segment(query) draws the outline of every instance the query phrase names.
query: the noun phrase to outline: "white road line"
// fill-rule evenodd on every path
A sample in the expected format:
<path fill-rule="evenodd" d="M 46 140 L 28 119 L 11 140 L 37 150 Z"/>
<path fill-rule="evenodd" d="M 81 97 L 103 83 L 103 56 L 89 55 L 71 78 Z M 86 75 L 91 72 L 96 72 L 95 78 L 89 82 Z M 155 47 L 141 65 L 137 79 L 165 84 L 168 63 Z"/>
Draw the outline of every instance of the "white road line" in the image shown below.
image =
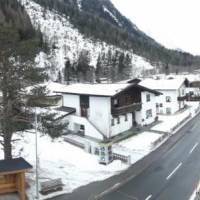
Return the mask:
<path fill-rule="evenodd" d="M 182 165 L 182 163 L 179 163 L 179 164 L 166 178 L 168 181 L 173 175 Z"/>
<path fill-rule="evenodd" d="M 192 148 L 189 153 L 189 154 L 193 154 L 191 153 L 196 149 L 199 144 L 200 143 L 196 143 Z"/>
<path fill-rule="evenodd" d="M 152 197 L 152 195 L 150 195 L 144 200 L 150 200 Z"/>

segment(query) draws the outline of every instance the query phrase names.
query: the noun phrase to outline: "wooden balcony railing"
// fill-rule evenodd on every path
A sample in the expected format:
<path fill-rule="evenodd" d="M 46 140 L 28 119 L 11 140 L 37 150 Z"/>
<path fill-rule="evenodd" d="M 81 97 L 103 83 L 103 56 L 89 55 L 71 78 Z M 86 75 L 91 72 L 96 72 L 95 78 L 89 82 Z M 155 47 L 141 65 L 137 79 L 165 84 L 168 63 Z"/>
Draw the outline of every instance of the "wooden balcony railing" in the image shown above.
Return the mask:
<path fill-rule="evenodd" d="M 112 107 L 111 112 L 111 114 L 115 116 L 122 115 L 127 113 L 131 113 L 132 112 L 141 110 L 142 104 L 140 103 L 133 103 L 133 104 L 120 107 Z"/>
<path fill-rule="evenodd" d="M 176 99 L 178 99 L 178 101 L 182 101 L 187 100 L 187 96 L 180 96 Z"/>

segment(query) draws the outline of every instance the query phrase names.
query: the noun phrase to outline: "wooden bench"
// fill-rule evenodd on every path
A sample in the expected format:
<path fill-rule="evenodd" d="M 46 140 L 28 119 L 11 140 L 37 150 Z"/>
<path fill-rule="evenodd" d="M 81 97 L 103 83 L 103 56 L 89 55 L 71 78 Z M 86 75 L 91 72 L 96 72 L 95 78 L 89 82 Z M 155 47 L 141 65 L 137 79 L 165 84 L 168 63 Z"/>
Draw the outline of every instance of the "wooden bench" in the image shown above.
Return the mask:
<path fill-rule="evenodd" d="M 61 178 L 57 178 L 59 179 L 55 179 L 47 181 L 41 183 L 41 188 L 40 193 L 44 195 L 46 195 L 53 192 L 57 191 L 61 191 L 63 189 L 63 185 L 64 185 L 62 182 Z"/>

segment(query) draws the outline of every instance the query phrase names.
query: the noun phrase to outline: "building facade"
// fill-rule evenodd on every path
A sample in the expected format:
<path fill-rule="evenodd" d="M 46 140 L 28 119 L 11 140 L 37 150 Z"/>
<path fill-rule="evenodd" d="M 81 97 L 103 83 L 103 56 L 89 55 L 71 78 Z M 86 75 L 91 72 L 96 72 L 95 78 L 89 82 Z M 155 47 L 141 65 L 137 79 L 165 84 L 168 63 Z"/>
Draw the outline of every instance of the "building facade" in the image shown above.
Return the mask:
<path fill-rule="evenodd" d="M 180 110 L 184 108 L 186 99 L 186 92 L 185 79 L 161 79 L 157 80 L 151 79 L 147 79 L 140 82 L 140 85 L 153 89 L 162 93 L 162 95 L 156 97 L 156 113 L 161 114 L 173 114 Z"/>
<path fill-rule="evenodd" d="M 63 107 L 69 107 L 73 108 L 77 111 L 72 115 L 67 116 L 68 124 L 68 129 L 73 132 L 80 133 L 89 138 L 94 138 L 101 141 L 107 140 L 112 138 L 130 129 L 136 125 L 146 125 L 150 124 L 154 122 L 156 118 L 156 105 L 155 101 L 156 95 L 159 95 L 160 93 L 138 85 L 136 84 L 95 84 L 91 85 L 87 84 L 76 84 L 68 86 L 61 90 L 57 90 L 56 92 L 61 93 L 63 97 Z"/>

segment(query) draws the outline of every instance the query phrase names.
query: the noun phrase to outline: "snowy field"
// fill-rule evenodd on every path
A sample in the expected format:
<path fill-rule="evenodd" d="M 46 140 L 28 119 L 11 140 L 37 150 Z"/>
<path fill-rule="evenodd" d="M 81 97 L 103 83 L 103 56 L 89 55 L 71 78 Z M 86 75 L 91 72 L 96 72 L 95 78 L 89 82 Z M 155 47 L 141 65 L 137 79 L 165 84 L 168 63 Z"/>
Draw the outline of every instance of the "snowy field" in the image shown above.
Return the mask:
<path fill-rule="evenodd" d="M 114 175 L 119 173 L 128 168 L 128 165 L 123 164 L 121 161 L 113 161 L 109 166 L 100 165 L 98 162 L 98 157 L 87 153 L 83 150 L 68 143 L 64 142 L 62 138 L 56 140 L 52 140 L 49 136 L 45 135 L 40 135 L 38 142 L 39 168 L 39 182 L 45 181 L 58 178 L 62 178 L 63 183 L 65 184 L 64 189 L 62 192 L 53 193 L 53 194 L 49 196 L 53 196 L 64 193 L 70 193 L 75 189 L 81 186 L 88 184 L 92 182 L 106 179 Z M 15 135 L 14 139 L 17 139 L 13 146 L 14 147 L 13 152 L 15 157 L 23 157 L 34 166 L 33 170 L 29 173 L 27 175 L 28 182 L 31 187 L 27 192 L 30 199 L 34 199 L 35 193 L 35 136 L 34 132 L 25 132 Z M 152 142 L 158 139 L 160 135 L 155 133 L 147 132 L 143 133 L 135 136 L 122 142 L 115 146 L 115 150 L 121 151 L 123 148 L 127 154 L 131 155 L 132 163 L 133 163 L 141 159 L 151 151 L 151 146 Z M 3 159 L 3 153 L 1 149 L 0 154 L 0 159 Z M 46 198 L 46 196 L 41 196 L 41 199 Z"/>
<path fill-rule="evenodd" d="M 94 181 L 103 180 L 126 169 L 128 166 L 120 162 L 122 161 L 115 161 L 107 166 L 102 165 L 98 164 L 98 157 L 91 155 L 87 153 L 83 150 L 65 142 L 61 139 L 55 140 L 53 141 L 50 137 L 46 136 L 41 136 L 38 141 L 39 159 L 39 177 L 41 182 L 52 179 L 58 178 L 62 178 L 63 183 L 65 184 L 64 189 L 61 193 L 68 193 L 81 186 L 89 183 Z M 33 133 L 24 132 L 19 136 L 15 137 L 15 139 L 21 139 L 14 143 L 14 153 L 15 157 L 22 156 L 33 165 L 35 166 L 35 134 Z M 35 174 L 33 169 L 28 175 L 29 185 L 30 183 L 31 187 L 28 192 L 29 198 L 34 200 L 35 190 Z M 3 153 L 4 152 L 0 151 L 0 159 L 3 159 Z M 56 196 L 56 193 L 52 194 Z"/>
<path fill-rule="evenodd" d="M 172 115 L 159 115 L 159 121 L 163 121 L 161 123 L 157 125 L 150 129 L 154 131 L 170 132 L 173 127 L 174 127 L 188 116 L 190 115 L 191 112 L 192 116 L 196 115 L 195 114 L 195 110 L 198 109 L 199 105 L 199 102 L 187 102 L 189 108 L 183 112 Z"/>

